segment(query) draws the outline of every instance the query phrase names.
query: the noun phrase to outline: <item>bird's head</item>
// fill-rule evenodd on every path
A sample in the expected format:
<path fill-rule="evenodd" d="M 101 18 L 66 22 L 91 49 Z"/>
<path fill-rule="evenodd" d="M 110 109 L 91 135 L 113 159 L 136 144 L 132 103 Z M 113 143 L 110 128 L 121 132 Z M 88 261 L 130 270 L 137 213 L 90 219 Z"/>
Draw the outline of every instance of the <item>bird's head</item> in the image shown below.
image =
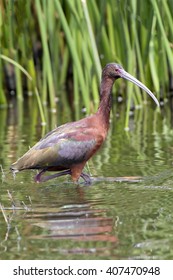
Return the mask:
<path fill-rule="evenodd" d="M 159 108 L 159 103 L 157 99 L 154 95 L 146 86 L 133 76 L 129 74 L 129 73 L 124 70 L 122 66 L 116 63 L 108 63 L 104 68 L 102 73 L 102 77 L 106 77 L 112 79 L 113 81 L 119 78 L 123 78 L 130 81 L 135 84 L 146 92 L 147 92 L 157 105 Z"/>
<path fill-rule="evenodd" d="M 103 70 L 103 76 L 106 76 L 113 79 L 117 79 L 121 77 L 121 73 L 123 69 L 124 70 L 122 66 L 116 63 L 110 63 L 106 65 Z"/>

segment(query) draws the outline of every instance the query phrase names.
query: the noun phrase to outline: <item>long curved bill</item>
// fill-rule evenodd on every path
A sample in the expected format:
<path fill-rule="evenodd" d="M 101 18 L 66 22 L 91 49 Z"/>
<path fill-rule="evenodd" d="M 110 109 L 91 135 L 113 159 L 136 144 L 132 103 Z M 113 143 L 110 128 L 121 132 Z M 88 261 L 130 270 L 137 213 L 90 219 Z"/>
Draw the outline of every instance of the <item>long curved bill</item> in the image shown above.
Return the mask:
<path fill-rule="evenodd" d="M 130 81 L 135 84 L 146 92 L 147 92 L 157 105 L 159 107 L 160 107 L 159 102 L 153 93 L 142 83 L 137 79 L 131 75 L 123 69 L 122 68 L 119 72 L 120 76 L 125 79 Z"/>

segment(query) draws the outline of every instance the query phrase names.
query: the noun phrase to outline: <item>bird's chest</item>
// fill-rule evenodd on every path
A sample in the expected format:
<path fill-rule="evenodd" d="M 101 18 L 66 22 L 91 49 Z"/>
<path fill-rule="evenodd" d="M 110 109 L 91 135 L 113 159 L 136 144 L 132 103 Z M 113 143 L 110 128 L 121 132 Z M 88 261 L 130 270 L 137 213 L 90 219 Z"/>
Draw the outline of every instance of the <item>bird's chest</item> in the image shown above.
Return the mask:
<path fill-rule="evenodd" d="M 105 140 L 107 133 L 107 131 L 103 129 L 104 130 L 101 130 L 97 128 L 95 128 L 93 134 L 93 136 L 94 144 L 92 148 L 88 154 L 89 159 L 102 145 Z"/>

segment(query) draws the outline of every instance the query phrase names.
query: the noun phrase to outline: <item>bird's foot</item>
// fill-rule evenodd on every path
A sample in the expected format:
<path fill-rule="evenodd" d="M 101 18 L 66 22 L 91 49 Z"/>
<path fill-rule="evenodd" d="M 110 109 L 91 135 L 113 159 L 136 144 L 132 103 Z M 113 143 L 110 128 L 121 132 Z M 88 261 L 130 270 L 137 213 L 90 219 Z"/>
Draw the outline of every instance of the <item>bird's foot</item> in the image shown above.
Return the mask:
<path fill-rule="evenodd" d="M 82 172 L 80 176 L 81 177 L 84 179 L 85 183 L 85 185 L 91 185 L 92 181 L 89 175 L 85 173 Z"/>

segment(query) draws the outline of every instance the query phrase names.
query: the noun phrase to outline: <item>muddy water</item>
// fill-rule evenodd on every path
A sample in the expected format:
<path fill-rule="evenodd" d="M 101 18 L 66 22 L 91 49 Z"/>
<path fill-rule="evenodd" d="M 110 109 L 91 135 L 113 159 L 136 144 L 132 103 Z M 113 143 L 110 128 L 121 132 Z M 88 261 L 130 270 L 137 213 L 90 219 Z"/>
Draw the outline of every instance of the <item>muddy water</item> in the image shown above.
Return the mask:
<path fill-rule="evenodd" d="M 92 174 L 94 181 L 91 186 L 85 186 L 82 181 L 78 186 L 74 185 L 67 176 L 40 184 L 36 184 L 33 180 L 35 171 L 25 171 L 17 174 L 15 180 L 9 170 L 9 166 L 42 136 L 42 130 L 39 124 L 38 112 L 30 100 L 27 104 L 15 106 L 8 110 L 0 110 L 0 163 L 2 167 L 0 175 L 0 201 L 1 205 L 0 218 L 0 259 L 173 259 L 173 185 L 172 159 L 173 149 L 173 132 L 169 107 L 160 114 L 153 109 L 148 107 L 134 112 L 130 120 L 130 129 L 128 133 L 124 129 L 125 117 L 123 106 L 113 110 L 109 134 L 103 147 L 94 158 L 90 161 L 86 171 Z M 65 110 L 57 115 L 47 114 L 48 123 L 45 132 L 64 122 L 74 119 L 74 116 Z M 142 180 L 134 182 L 130 177 L 129 181 L 116 182 L 115 177 L 140 176 Z"/>

